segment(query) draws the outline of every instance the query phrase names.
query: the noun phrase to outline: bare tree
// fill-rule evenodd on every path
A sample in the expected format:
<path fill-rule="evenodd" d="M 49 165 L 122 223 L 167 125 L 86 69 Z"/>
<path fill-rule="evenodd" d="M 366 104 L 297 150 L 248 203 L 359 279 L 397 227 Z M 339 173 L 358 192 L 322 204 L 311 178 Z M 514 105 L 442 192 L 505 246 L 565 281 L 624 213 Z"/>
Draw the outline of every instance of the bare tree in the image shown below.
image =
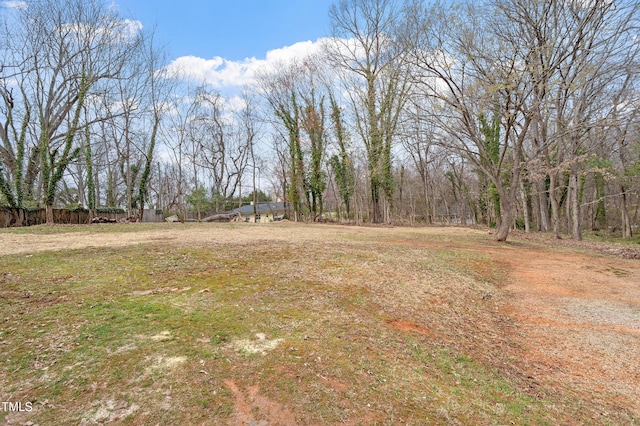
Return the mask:
<path fill-rule="evenodd" d="M 414 76 L 423 94 L 436 99 L 433 114 L 444 134 L 443 146 L 466 156 L 495 186 L 499 200 L 500 222 L 495 239 L 506 240 L 520 193 L 526 227 L 531 216 L 529 208 L 528 179 L 532 176 L 537 189 L 537 214 L 541 229 L 549 230 L 548 202 L 550 202 L 555 234 L 559 233 L 559 179 L 566 169 L 569 175 L 567 207 L 572 219 L 572 235 L 581 239 L 580 169 L 590 131 L 599 125 L 603 97 L 611 83 L 620 80 L 620 71 L 627 69 L 633 61 L 621 52 L 637 49 L 631 40 L 638 7 L 630 2 L 607 2 L 497 0 L 480 5 L 464 4 L 459 7 L 427 6 L 418 1 L 406 10 L 407 23 L 403 40 L 410 49 Z M 489 117 L 494 117 L 497 127 L 489 124 Z"/>
<path fill-rule="evenodd" d="M 189 137 L 197 151 L 198 156 L 194 156 L 197 167 L 205 169 L 211 178 L 215 209 L 220 209 L 235 195 L 239 194 L 244 174 L 250 159 L 252 147 L 254 143 L 255 131 L 250 106 L 244 105 L 242 114 L 237 114 L 229 109 L 228 100 L 216 92 L 202 86 L 195 91 L 194 104 L 189 122 Z"/>
<path fill-rule="evenodd" d="M 420 179 L 422 197 L 418 197 L 423 201 L 423 215 L 426 222 L 430 224 L 435 222 L 436 214 L 436 206 L 434 180 L 434 176 L 437 172 L 433 168 L 438 155 L 436 151 L 440 149 L 438 145 L 439 136 L 438 132 L 437 121 L 434 116 L 434 106 L 430 102 L 431 98 L 414 95 L 411 100 L 405 112 L 405 117 L 402 123 L 400 133 L 403 147 L 408 154 Z"/>
<path fill-rule="evenodd" d="M 141 40 L 128 22 L 120 19 L 112 10 L 99 1 L 57 0 L 58 1 L 32 3 L 26 8 L 20 10 L 16 42 L 25 44 L 30 54 L 23 59 L 29 63 L 26 93 L 32 100 L 33 115 L 37 120 L 36 135 L 38 140 L 47 223 L 53 223 L 53 207 L 57 189 L 71 161 L 78 157 L 80 150 L 75 141 L 77 132 L 82 126 L 82 113 L 89 91 L 100 81 L 113 78 L 117 76 Z"/>
<path fill-rule="evenodd" d="M 273 130 L 277 133 L 278 149 L 281 141 L 285 141 L 287 161 L 281 165 L 286 169 L 287 199 L 291 206 L 293 219 L 297 221 L 305 217 L 309 220 L 318 220 L 323 214 L 323 198 L 327 183 L 327 175 L 325 169 L 325 160 L 328 142 L 328 124 L 325 100 L 331 93 L 326 82 L 325 70 L 318 56 L 308 56 L 303 60 L 275 70 L 265 70 L 260 78 L 263 94 L 276 120 L 272 120 Z"/>
<path fill-rule="evenodd" d="M 257 213 L 258 195 L 258 186 L 256 170 L 260 171 L 260 167 L 264 168 L 264 163 L 261 158 L 260 153 L 256 153 L 256 144 L 260 129 L 260 123 L 258 119 L 258 112 L 254 105 L 256 101 L 254 96 L 251 95 L 245 87 L 242 96 L 243 108 L 235 114 L 238 124 L 238 136 L 246 145 L 249 151 L 249 157 L 251 169 L 252 195 L 255 215 Z M 242 202 L 241 191 L 239 194 L 240 203 Z M 241 185 L 239 188 L 241 190 Z"/>
<path fill-rule="evenodd" d="M 408 70 L 406 66 L 404 46 L 399 45 L 394 38 L 401 16 L 401 3 L 395 0 L 342 0 L 330 8 L 330 17 L 332 28 L 332 37 L 327 45 L 327 54 L 330 62 L 344 73 L 347 90 L 351 99 L 357 132 L 364 144 L 367 157 L 370 185 L 373 223 L 380 223 L 384 220 L 381 206 L 381 192 L 391 201 L 393 195 L 392 150 L 396 136 L 399 118 L 409 95 Z"/>
<path fill-rule="evenodd" d="M 171 185 L 166 185 L 166 196 L 168 196 L 168 203 L 165 205 L 170 209 L 176 209 L 182 212 L 184 217 L 186 201 L 185 197 L 187 194 L 189 175 L 188 166 L 191 165 L 196 181 L 196 190 L 197 188 L 197 162 L 196 158 L 198 153 L 197 144 L 189 137 L 190 123 L 193 108 L 196 106 L 192 99 L 188 102 L 184 102 L 184 97 L 175 93 L 168 102 L 168 107 L 170 110 L 168 117 L 169 122 L 166 127 L 167 137 L 167 146 L 172 157 L 171 163 L 173 167 L 169 174 L 173 175 L 175 172 L 175 177 L 171 181 Z M 187 88 L 185 92 L 190 93 L 191 89 Z M 169 176 L 165 173 L 165 177 Z"/>
<path fill-rule="evenodd" d="M 551 1 L 533 2 L 525 0 L 495 1 L 496 8 L 508 18 L 513 27 L 508 36 L 521 35 L 523 57 L 532 90 L 526 109 L 532 114 L 531 131 L 531 157 L 545 159 L 537 164 L 545 164 L 547 171 L 533 170 L 538 176 L 539 212 L 542 230 L 548 230 L 548 199 L 551 205 L 553 229 L 556 236 L 560 234 L 560 177 L 568 172 L 567 218 L 571 221 L 571 233 L 574 238 L 581 239 L 581 202 L 586 160 L 595 151 L 604 152 L 595 145 L 587 144 L 593 133 L 601 129 L 612 97 L 617 98 L 615 92 L 637 78 L 637 73 L 630 79 L 629 69 L 637 68 L 638 46 L 633 42 L 638 22 L 638 2 L 583 2 L 575 1 L 559 2 Z M 545 175 L 549 177 L 549 190 L 544 189 Z"/>
<path fill-rule="evenodd" d="M 411 59 L 416 81 L 424 95 L 436 98 L 438 124 L 446 136 L 439 142 L 445 147 L 465 156 L 492 181 L 499 195 L 500 222 L 494 238 L 499 241 L 505 241 L 512 225 L 513 211 L 519 186 L 519 181 L 523 168 L 523 148 L 531 120 L 531 115 L 522 113 L 529 89 L 522 73 L 521 57 L 522 53 L 514 40 L 497 34 L 489 34 L 492 28 L 504 28 L 506 18 L 469 6 L 460 10 L 448 9 L 430 9 L 417 2 L 407 13 L 408 24 L 405 35 L 405 41 L 411 48 Z M 488 126 L 484 117 L 496 116 L 498 126 Z M 479 16 L 491 16 L 492 22 L 483 21 Z"/>

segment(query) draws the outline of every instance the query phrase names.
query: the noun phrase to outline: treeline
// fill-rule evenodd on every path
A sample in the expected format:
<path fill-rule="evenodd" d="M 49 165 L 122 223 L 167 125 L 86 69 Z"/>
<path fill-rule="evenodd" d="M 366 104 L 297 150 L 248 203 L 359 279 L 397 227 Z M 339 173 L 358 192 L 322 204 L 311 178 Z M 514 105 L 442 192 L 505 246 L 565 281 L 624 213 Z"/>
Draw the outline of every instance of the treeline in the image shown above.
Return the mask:
<path fill-rule="evenodd" d="M 263 76 L 261 86 L 282 135 L 274 145 L 280 161 L 282 193 L 316 218 L 315 199 L 327 182 L 333 201 L 358 220 L 378 223 L 402 220 L 434 222 L 441 216 L 460 223 L 483 223 L 496 227 L 495 238 L 503 242 L 514 227 L 564 234 L 581 240 L 583 229 L 617 229 L 628 239 L 638 222 L 640 181 L 639 96 L 639 3 L 630 0 L 610 2 L 507 0 L 441 3 L 383 0 L 342 0 L 330 8 L 332 31 L 322 55 Z M 318 173 L 317 163 L 324 164 L 326 173 Z"/>
<path fill-rule="evenodd" d="M 485 2 L 434 2 L 411 0 L 340 0 L 329 9 L 330 34 L 322 42 L 322 48 L 309 57 L 263 69 L 240 96 L 223 96 L 208 84 L 192 85 L 178 74 L 172 76 L 153 44 L 153 37 L 136 21 L 124 18 L 103 1 L 55 0 L 2 9 L 0 85 L 0 204 L 16 208 L 45 206 L 49 212 L 54 206 L 115 207 L 142 212 L 145 205 L 168 211 L 223 211 L 240 204 L 265 200 L 262 191 L 286 203 L 290 220 L 317 220 L 328 214 L 357 223 L 481 223 L 496 227 L 495 239 L 506 240 L 511 229 L 537 230 L 581 239 L 583 229 L 616 229 L 627 239 L 639 222 L 640 174 L 639 90 L 640 6 L 636 1 L 532 0 L 493 0 Z"/>
<path fill-rule="evenodd" d="M 12 208 L 46 207 L 46 223 L 54 223 L 53 206 L 84 206 L 94 212 L 99 206 L 137 208 L 142 212 L 149 198 L 148 189 L 160 115 L 162 81 L 157 72 L 160 63 L 153 47 L 151 34 L 144 33 L 139 22 L 121 18 L 113 7 L 99 1 L 54 0 L 50 1 L 5 2 L 1 11 L 0 44 L 0 142 L 0 203 Z"/>

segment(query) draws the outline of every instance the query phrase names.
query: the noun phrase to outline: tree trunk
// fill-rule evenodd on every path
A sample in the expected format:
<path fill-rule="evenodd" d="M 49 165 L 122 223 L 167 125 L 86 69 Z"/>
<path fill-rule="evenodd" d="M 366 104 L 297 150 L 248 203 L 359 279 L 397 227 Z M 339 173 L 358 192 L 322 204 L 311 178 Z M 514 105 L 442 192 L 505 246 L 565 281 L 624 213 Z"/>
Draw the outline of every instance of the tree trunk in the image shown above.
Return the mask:
<path fill-rule="evenodd" d="M 631 224 L 629 216 L 627 209 L 626 190 L 623 185 L 620 185 L 621 195 L 621 200 L 622 204 L 621 207 L 621 224 L 622 236 L 624 239 L 628 239 L 632 238 L 632 231 Z"/>
<path fill-rule="evenodd" d="M 552 214 L 552 220 L 554 237 L 557 239 L 560 239 L 560 220 L 559 211 L 560 209 L 556 193 L 557 177 L 555 173 L 551 173 L 550 175 L 549 194 L 549 198 L 551 202 Z"/>
<path fill-rule="evenodd" d="M 49 225 L 54 225 L 53 205 L 49 204 L 45 204 L 45 216 L 46 224 Z"/>
<path fill-rule="evenodd" d="M 431 212 L 431 206 L 430 195 L 428 185 L 428 181 L 425 180 L 424 185 L 425 207 L 425 215 L 427 219 L 427 223 L 430 225 L 433 224 L 433 216 Z"/>
<path fill-rule="evenodd" d="M 89 210 L 89 224 L 96 215 L 96 189 L 93 171 L 93 165 L 91 144 L 89 128 L 88 125 L 85 129 L 85 141 L 86 145 L 85 152 L 85 162 L 87 173 L 87 183 L 86 188 L 87 206 Z"/>
<path fill-rule="evenodd" d="M 528 199 L 523 179 L 520 179 L 520 188 L 521 196 L 523 204 L 523 210 L 524 220 L 525 232 L 528 233 L 530 232 L 530 215 Z"/>
<path fill-rule="evenodd" d="M 537 184 L 539 207 L 539 226 L 541 231 L 546 232 L 550 232 L 551 228 L 549 212 L 549 202 L 544 181 L 539 181 Z"/>
<path fill-rule="evenodd" d="M 578 177 L 576 172 L 572 170 L 570 178 L 569 196 L 569 200 L 571 204 L 571 208 L 570 209 L 572 212 L 571 216 L 572 220 L 572 235 L 574 239 L 578 240 L 582 240 L 581 227 L 581 215 L 579 199 L 579 186 Z"/>
<path fill-rule="evenodd" d="M 373 223 L 382 223 L 383 219 L 380 204 L 380 189 L 377 183 L 372 182 L 371 187 L 372 202 L 373 214 Z"/>
<path fill-rule="evenodd" d="M 506 242 L 513 220 L 513 208 L 516 204 L 519 185 L 521 174 L 521 170 L 519 166 L 514 167 L 511 174 L 508 192 L 506 192 L 504 186 L 498 181 L 498 185 L 495 186 L 500 199 L 499 205 L 500 207 L 500 223 L 497 229 L 494 239 L 501 242 Z M 520 156 L 514 155 L 515 159 Z"/>
<path fill-rule="evenodd" d="M 509 201 L 506 196 L 500 196 L 500 207 L 501 213 L 500 218 L 500 222 L 497 228 L 496 233 L 494 237 L 495 240 L 501 242 L 506 242 L 509 234 L 512 221 L 512 207 Z"/>
<path fill-rule="evenodd" d="M 596 190 L 595 188 L 596 204 L 595 217 L 594 230 L 605 230 L 607 226 L 606 216 L 605 193 L 604 177 L 602 173 L 598 172 L 594 174 Z"/>

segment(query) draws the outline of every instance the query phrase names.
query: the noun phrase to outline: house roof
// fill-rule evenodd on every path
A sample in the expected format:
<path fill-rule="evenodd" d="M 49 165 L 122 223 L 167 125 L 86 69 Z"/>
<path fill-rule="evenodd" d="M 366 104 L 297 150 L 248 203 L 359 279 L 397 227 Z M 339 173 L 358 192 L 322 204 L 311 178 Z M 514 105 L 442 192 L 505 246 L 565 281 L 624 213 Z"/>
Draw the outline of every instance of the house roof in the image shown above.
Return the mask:
<path fill-rule="evenodd" d="M 283 212 L 285 209 L 283 202 L 272 202 L 268 203 L 259 203 L 255 205 L 255 209 L 256 213 L 262 214 L 279 212 Z M 237 213 L 246 214 L 254 214 L 254 205 L 246 205 L 239 208 L 237 208 L 231 211 L 233 214 Z"/>

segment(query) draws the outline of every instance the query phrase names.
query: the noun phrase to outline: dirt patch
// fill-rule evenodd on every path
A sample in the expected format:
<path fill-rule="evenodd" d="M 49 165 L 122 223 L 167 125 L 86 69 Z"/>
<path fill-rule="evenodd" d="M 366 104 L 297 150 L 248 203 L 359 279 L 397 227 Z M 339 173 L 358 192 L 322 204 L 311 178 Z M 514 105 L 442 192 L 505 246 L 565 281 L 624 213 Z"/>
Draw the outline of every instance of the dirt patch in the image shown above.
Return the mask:
<path fill-rule="evenodd" d="M 344 392 L 348 390 L 350 386 L 336 378 L 329 377 L 325 377 L 321 376 L 320 378 L 331 388 L 338 392 Z"/>
<path fill-rule="evenodd" d="M 479 279 L 496 284 L 498 289 L 480 295 L 481 300 L 495 299 L 498 309 L 494 319 L 501 332 L 501 336 L 488 336 L 506 354 L 499 354 L 493 361 L 497 369 L 504 370 L 505 362 L 511 363 L 508 371 L 523 383 L 523 389 L 529 387 L 534 395 L 551 391 L 573 396 L 588 403 L 589 418 L 606 420 L 610 412 L 625 412 L 628 419 L 640 419 L 640 321 L 640 261 L 640 249 L 590 241 L 555 240 L 547 236 L 516 233 L 510 243 L 504 244 L 491 241 L 464 243 L 443 239 L 391 240 L 395 245 L 436 250 L 443 248 L 476 253 L 468 259 L 463 255 L 451 262 L 470 271 Z M 428 327 L 405 320 L 392 320 L 389 324 L 402 331 L 430 335 Z M 467 346 L 472 355 L 480 359 L 493 353 L 484 346 L 475 348 Z M 487 324 L 478 317 L 475 326 L 476 333 Z M 449 340 L 452 336 L 438 335 L 438 339 Z M 478 262 L 477 255 L 485 258 L 487 262 Z M 496 268 L 506 274 L 495 274 Z"/>
<path fill-rule="evenodd" d="M 409 321 L 397 320 L 387 321 L 387 323 L 391 325 L 397 329 L 406 332 L 414 332 L 419 334 L 428 336 L 434 338 L 434 333 L 426 328 L 418 324 Z"/>
<path fill-rule="evenodd" d="M 257 385 L 250 386 L 243 392 L 234 381 L 226 378 L 223 382 L 233 394 L 234 398 L 234 412 L 228 424 L 231 426 L 288 426 L 300 424 L 304 424 L 297 421 L 295 415 L 283 405 L 259 393 L 260 389 Z"/>
<path fill-rule="evenodd" d="M 526 375 L 539 383 L 547 383 L 570 392 L 575 392 L 582 398 L 611 407 L 625 407 L 632 418 L 640 418 L 640 371 L 637 367 L 640 363 L 640 265 L 637 261 L 582 254 L 517 249 L 491 252 L 491 256 L 507 264 L 511 281 L 505 290 L 508 294 L 507 302 L 501 308 L 501 313 L 514 320 L 516 326 L 503 329 L 516 344 L 511 346 L 512 355 Z"/>

